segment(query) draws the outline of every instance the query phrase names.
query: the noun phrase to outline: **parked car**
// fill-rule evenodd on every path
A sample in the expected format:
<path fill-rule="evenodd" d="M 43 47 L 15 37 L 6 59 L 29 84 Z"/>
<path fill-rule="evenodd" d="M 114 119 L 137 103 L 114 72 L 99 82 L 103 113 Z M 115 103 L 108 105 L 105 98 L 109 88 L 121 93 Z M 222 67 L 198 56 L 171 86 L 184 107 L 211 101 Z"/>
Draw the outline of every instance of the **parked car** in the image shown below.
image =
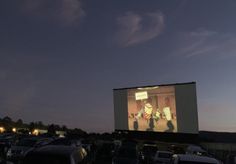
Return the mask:
<path fill-rule="evenodd" d="M 1 158 L 5 158 L 5 157 L 7 153 L 7 152 L 11 146 L 12 145 L 15 143 L 15 138 L 10 136 L 6 137 L 4 137 L 0 138 L 0 156 Z"/>
<path fill-rule="evenodd" d="M 171 161 L 173 153 L 169 151 L 157 151 L 154 158 L 153 162 L 157 164 L 169 164 Z"/>
<path fill-rule="evenodd" d="M 23 161 L 23 164 L 80 164 L 85 162 L 86 158 L 86 153 L 82 147 L 76 147 L 60 145 L 49 145 L 42 147 L 38 148 L 33 151 L 29 152 L 25 157 Z"/>
<path fill-rule="evenodd" d="M 10 147 L 16 143 L 18 138 L 15 134 L 11 133 L 3 133 L 5 134 L 1 134 L 0 137 L 0 161 L 2 161 L 2 162 L 6 161 L 7 157 L 7 153 L 10 148 Z"/>
<path fill-rule="evenodd" d="M 226 159 L 225 164 L 236 164 L 236 154 L 231 154 L 227 155 Z"/>
<path fill-rule="evenodd" d="M 82 146 L 82 144 L 80 140 L 76 139 L 63 138 L 60 138 L 56 139 L 49 143 L 49 145 L 58 145 L 71 146 L 75 147 Z"/>
<path fill-rule="evenodd" d="M 139 158 L 140 158 L 141 163 L 152 163 L 154 159 L 156 153 L 158 149 L 156 144 L 144 144 L 140 152 Z"/>
<path fill-rule="evenodd" d="M 95 163 L 109 163 L 109 164 L 113 161 L 112 160 L 114 149 L 114 144 L 111 142 L 106 142 L 104 143 L 98 147 L 95 155 Z"/>
<path fill-rule="evenodd" d="M 168 151 L 172 152 L 174 154 L 185 154 L 186 152 L 184 146 L 172 144 L 172 145 L 169 146 Z"/>
<path fill-rule="evenodd" d="M 23 159 L 26 154 L 31 151 L 35 149 L 36 148 L 43 146 L 49 143 L 53 139 L 49 138 L 31 137 L 29 138 L 24 138 L 19 141 L 16 145 L 12 145 L 10 149 L 8 150 L 7 155 L 7 159 L 10 161 L 16 162 Z"/>
<path fill-rule="evenodd" d="M 214 158 L 204 156 L 200 156 L 192 154 L 174 154 L 172 160 L 172 164 L 220 164 L 220 161 L 219 161 Z"/>
<path fill-rule="evenodd" d="M 112 160 L 112 164 L 139 164 L 138 155 L 136 148 L 127 146 L 121 146 L 116 153 Z"/>
<path fill-rule="evenodd" d="M 188 146 L 186 150 L 186 154 L 193 154 L 197 155 L 208 156 L 208 155 L 207 151 L 203 150 L 200 146 L 195 145 L 192 145 Z"/>

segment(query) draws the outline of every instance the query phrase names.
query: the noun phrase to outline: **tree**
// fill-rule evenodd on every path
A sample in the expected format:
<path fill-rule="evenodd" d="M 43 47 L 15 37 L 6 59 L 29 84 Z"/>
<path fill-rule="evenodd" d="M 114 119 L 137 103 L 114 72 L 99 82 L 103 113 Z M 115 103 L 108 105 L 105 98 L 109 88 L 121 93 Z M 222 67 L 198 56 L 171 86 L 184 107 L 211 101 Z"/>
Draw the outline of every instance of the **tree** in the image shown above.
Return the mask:
<path fill-rule="evenodd" d="M 22 127 L 23 126 L 23 122 L 22 119 L 18 119 L 16 122 L 16 126 L 18 127 Z"/>
<path fill-rule="evenodd" d="M 52 124 L 48 126 L 48 134 L 52 135 L 56 135 L 56 131 L 55 126 L 56 125 Z"/>
<path fill-rule="evenodd" d="M 63 131 L 67 131 L 68 129 L 66 125 L 63 125 L 62 128 Z"/>
<path fill-rule="evenodd" d="M 29 129 L 31 133 L 35 128 L 35 124 L 36 123 L 32 122 L 29 124 Z"/>
<path fill-rule="evenodd" d="M 44 129 L 46 129 L 43 123 L 41 122 L 43 121 L 39 121 L 35 122 L 35 128 Z"/>
<path fill-rule="evenodd" d="M 7 116 L 2 119 L 2 124 L 5 128 L 7 131 L 11 131 L 13 126 L 13 123 L 11 118 Z"/>
<path fill-rule="evenodd" d="M 13 120 L 9 117 L 7 116 L 2 119 L 2 120 L 7 123 L 11 123 L 12 121 Z"/>
<path fill-rule="evenodd" d="M 42 121 L 38 121 L 38 126 L 40 129 L 44 129 L 44 123 L 43 125 Z"/>
<path fill-rule="evenodd" d="M 70 130 L 67 132 L 67 136 L 71 138 L 77 138 L 84 137 L 88 134 L 86 132 L 80 129 L 76 128 L 72 130 Z"/>

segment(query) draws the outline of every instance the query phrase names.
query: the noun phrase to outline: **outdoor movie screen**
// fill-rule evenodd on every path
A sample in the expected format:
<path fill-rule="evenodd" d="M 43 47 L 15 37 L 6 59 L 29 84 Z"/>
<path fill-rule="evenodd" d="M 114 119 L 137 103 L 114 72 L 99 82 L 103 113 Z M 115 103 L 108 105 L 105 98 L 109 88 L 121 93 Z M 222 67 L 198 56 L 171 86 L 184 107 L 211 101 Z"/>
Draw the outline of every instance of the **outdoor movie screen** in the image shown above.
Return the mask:
<path fill-rule="evenodd" d="M 176 109 L 175 90 L 175 86 L 156 86 L 152 87 L 147 87 L 131 89 L 127 89 L 128 112 L 128 130 L 145 131 L 168 132 L 177 132 L 177 122 Z"/>
<path fill-rule="evenodd" d="M 115 130 L 143 131 L 160 132 L 187 133 L 196 134 L 199 132 L 198 123 L 197 101 L 196 90 L 196 82 L 191 82 L 189 83 L 185 83 L 171 84 L 151 86 L 137 87 L 128 88 L 114 89 L 114 112 Z"/>

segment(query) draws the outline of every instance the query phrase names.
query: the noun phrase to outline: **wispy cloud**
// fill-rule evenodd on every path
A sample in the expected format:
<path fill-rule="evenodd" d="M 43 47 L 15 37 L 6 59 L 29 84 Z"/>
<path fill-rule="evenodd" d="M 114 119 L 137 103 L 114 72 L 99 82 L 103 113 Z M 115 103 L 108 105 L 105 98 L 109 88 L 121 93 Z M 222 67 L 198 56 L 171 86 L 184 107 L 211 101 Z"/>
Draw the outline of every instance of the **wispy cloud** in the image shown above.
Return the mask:
<path fill-rule="evenodd" d="M 118 17 L 117 22 L 119 27 L 117 35 L 118 42 L 122 44 L 124 46 L 129 46 L 145 42 L 154 38 L 155 38 L 160 35 L 164 28 L 164 15 L 160 12 L 156 12 L 141 14 L 139 14 L 131 12 L 127 12 L 125 15 Z"/>
<path fill-rule="evenodd" d="M 62 23 L 64 25 L 71 25 L 78 24 L 81 18 L 85 16 L 85 12 L 82 6 L 81 0 L 23 0 L 23 11 L 42 18 L 47 18 L 54 21 L 58 21 Z"/>
<path fill-rule="evenodd" d="M 183 56 L 188 58 L 193 57 L 210 55 L 214 55 L 216 57 L 225 57 L 236 56 L 236 38 L 234 34 L 227 34 L 214 31 L 211 31 L 203 29 L 199 29 L 194 31 L 181 33 L 176 37 L 178 38 L 176 41 L 177 46 L 175 50 L 174 54 L 178 56 Z"/>

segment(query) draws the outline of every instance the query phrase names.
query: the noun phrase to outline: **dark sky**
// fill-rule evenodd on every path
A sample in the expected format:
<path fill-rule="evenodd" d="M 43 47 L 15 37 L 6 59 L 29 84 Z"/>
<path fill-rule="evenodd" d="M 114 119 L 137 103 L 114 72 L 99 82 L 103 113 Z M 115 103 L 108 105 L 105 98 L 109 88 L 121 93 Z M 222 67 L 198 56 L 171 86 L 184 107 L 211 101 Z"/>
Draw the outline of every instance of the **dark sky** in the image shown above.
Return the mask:
<path fill-rule="evenodd" d="M 53 123 L 64 124 L 72 128 L 77 127 L 89 131 L 101 132 L 112 131 L 114 127 L 113 104 L 113 88 L 175 83 L 196 81 L 200 130 L 236 131 L 236 103 L 235 99 L 236 87 L 236 78 L 235 74 L 236 66 L 236 0 L 227 1 L 217 0 L 200 1 L 196 0 L 173 0 L 169 1 L 155 0 L 63 0 L 0 0 L 0 117 L 9 116 L 15 119 L 21 118 L 27 122 L 34 121 L 42 121 L 46 123 Z"/>

